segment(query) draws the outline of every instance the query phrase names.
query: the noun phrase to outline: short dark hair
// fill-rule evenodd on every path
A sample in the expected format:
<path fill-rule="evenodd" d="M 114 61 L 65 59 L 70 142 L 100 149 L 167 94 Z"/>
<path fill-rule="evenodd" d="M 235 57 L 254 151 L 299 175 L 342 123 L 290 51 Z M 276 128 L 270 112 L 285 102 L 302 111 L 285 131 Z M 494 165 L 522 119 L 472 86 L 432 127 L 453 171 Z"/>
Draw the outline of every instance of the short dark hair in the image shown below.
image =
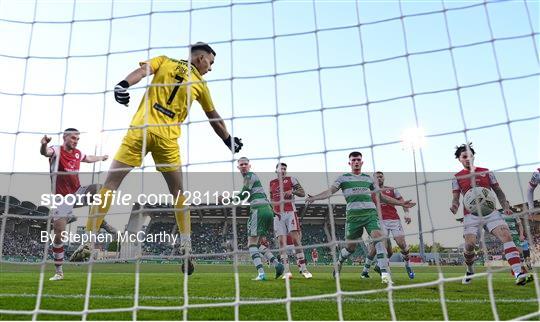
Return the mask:
<path fill-rule="evenodd" d="M 377 171 L 374 173 L 383 175 L 385 174 L 381 171 Z"/>
<path fill-rule="evenodd" d="M 204 51 L 209 54 L 214 54 L 212 55 L 216 56 L 216 52 L 206 43 L 202 42 L 197 42 L 191 46 L 191 53 L 193 53 L 198 50 L 200 50 Z"/>
<path fill-rule="evenodd" d="M 283 166 L 288 167 L 286 163 L 281 162 L 276 164 L 276 169 L 281 166 Z"/>
<path fill-rule="evenodd" d="M 247 161 L 249 164 L 250 160 L 246 157 L 241 157 L 237 160 L 238 164 L 240 161 Z"/>
<path fill-rule="evenodd" d="M 78 133 L 76 134 L 80 133 L 80 131 L 74 128 L 69 128 L 65 129 L 63 134 L 65 135 L 74 133 Z"/>
<path fill-rule="evenodd" d="M 362 153 L 357 151 L 354 151 L 349 154 L 349 158 L 354 157 L 358 157 L 358 156 L 362 157 Z"/>
<path fill-rule="evenodd" d="M 456 146 L 455 157 L 458 160 L 462 152 L 469 150 L 470 150 L 473 155 L 475 155 L 475 152 L 473 148 L 472 147 L 472 142 L 469 143 L 460 145 L 461 146 Z"/>

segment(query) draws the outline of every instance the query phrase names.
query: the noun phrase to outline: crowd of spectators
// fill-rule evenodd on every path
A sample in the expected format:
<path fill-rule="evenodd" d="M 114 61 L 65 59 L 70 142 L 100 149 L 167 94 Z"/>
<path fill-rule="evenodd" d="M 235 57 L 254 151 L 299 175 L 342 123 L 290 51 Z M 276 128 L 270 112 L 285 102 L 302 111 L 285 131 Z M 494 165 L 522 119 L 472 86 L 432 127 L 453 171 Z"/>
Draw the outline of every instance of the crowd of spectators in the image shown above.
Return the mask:
<path fill-rule="evenodd" d="M 40 242 L 40 237 L 38 232 L 33 232 L 23 233 L 11 231 L 5 231 L 3 239 L 3 250 L 2 252 L 3 256 L 10 256 L 16 257 L 18 261 L 33 261 L 43 257 L 44 244 Z"/>

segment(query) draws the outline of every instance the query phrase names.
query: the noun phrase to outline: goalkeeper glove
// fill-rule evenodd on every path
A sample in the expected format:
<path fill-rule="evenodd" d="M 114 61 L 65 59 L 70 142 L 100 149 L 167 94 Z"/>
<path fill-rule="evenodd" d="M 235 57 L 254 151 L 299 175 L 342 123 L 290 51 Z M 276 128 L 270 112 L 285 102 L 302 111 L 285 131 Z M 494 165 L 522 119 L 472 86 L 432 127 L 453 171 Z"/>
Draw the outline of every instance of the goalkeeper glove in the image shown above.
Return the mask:
<path fill-rule="evenodd" d="M 234 142 L 232 142 L 232 139 L 230 135 L 225 139 L 223 139 L 223 141 L 228 148 L 235 153 L 239 152 L 241 149 L 242 148 L 243 144 L 240 138 L 236 137 L 234 137 Z"/>
<path fill-rule="evenodd" d="M 128 92 L 127 93 L 127 88 L 129 88 L 129 83 L 125 80 L 123 80 L 115 86 L 114 90 L 115 100 L 119 103 L 128 106 L 129 100 L 130 100 L 130 96 Z"/>

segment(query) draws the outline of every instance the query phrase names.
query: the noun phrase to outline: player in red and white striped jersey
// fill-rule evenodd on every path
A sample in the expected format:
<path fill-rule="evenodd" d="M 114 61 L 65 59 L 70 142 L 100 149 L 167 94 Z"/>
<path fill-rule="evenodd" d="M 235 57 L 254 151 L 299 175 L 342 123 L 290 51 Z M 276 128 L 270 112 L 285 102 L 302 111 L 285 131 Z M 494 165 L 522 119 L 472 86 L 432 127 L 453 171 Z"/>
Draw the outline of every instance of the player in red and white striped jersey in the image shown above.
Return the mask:
<path fill-rule="evenodd" d="M 319 255 L 317 249 L 318 248 L 313 248 L 311 252 L 311 254 L 312 260 L 314 265 L 317 266 L 318 264 Z"/>
<path fill-rule="evenodd" d="M 391 233 L 394 239 L 401 250 L 402 257 L 405 263 L 405 268 L 410 279 L 414 279 L 415 275 L 409 263 L 409 248 L 405 240 L 405 236 L 399 215 L 394 205 L 384 203 L 380 203 L 382 222 L 381 228 L 388 238 L 386 244 L 389 259 L 392 255 L 392 250 L 391 243 L 389 238 Z M 404 200 L 397 188 L 386 186 L 384 184 L 385 177 L 383 172 L 377 171 L 375 175 L 377 179 L 380 192 L 384 195 L 399 200 Z M 376 255 L 376 248 L 371 243 L 369 250 L 361 277 L 364 278 L 369 278 L 369 269 Z M 407 225 L 411 223 L 411 218 L 409 215 L 409 211 L 407 208 L 403 207 L 405 214 L 404 219 Z M 372 197 L 373 200 L 377 205 L 378 201 L 374 193 Z"/>
<path fill-rule="evenodd" d="M 497 237 L 503 244 L 505 257 L 512 268 L 513 273 L 516 278 L 516 285 L 524 285 L 527 281 L 527 273 L 522 266 L 519 251 L 513 241 L 508 226 L 499 211 L 495 210 L 487 216 L 481 217 L 470 213 L 464 208 L 464 216 L 463 220 L 464 228 L 463 236 L 465 241 L 465 250 L 464 255 L 467 268 L 466 275 L 463 280 L 463 284 L 469 284 L 471 280 L 470 276 L 474 274 L 473 267 L 476 255 L 474 250 L 477 240 L 477 234 L 478 230 L 484 227 L 491 233 Z M 474 158 L 475 152 L 472 147 L 472 144 L 464 144 L 456 148 L 455 156 L 463 166 L 463 170 L 455 174 L 455 178 L 452 182 L 452 204 L 450 209 L 453 214 L 457 213 L 460 201 L 460 197 L 473 187 L 482 187 L 493 190 L 503 208 L 504 215 L 513 215 L 509 204 L 493 173 L 486 168 L 476 167 L 474 164 Z"/>
<path fill-rule="evenodd" d="M 276 168 L 277 178 L 270 181 L 270 194 L 274 212 L 278 215 L 274 217 L 274 230 L 280 244 L 282 262 L 285 267 L 285 273 L 282 278 L 288 278 L 292 277 L 288 263 L 288 256 L 286 251 L 287 245 L 287 236 L 289 235 L 292 239 L 293 243 L 296 248 L 295 253 L 297 260 L 297 264 L 301 274 L 306 278 L 312 278 L 312 274 L 307 270 L 305 257 L 301 242 L 300 225 L 294 203 L 294 196 L 304 197 L 305 193 L 302 187 L 296 178 L 287 175 L 287 165 L 284 163 L 277 163 Z"/>
<path fill-rule="evenodd" d="M 86 205 L 89 197 L 96 193 L 98 189 L 98 185 L 81 186 L 78 174 L 81 162 L 91 163 L 107 160 L 108 155 L 100 156 L 86 155 L 76 148 L 79 140 L 80 133 L 77 129 L 69 128 L 64 131 L 62 145 L 53 146 L 47 147 L 52 138 L 45 136 L 41 139 L 41 146 L 40 151 L 41 155 L 49 158 L 51 176 L 52 192 L 60 196 L 74 195 L 76 201 L 81 201 L 79 205 L 75 204 L 62 203 L 52 211 L 53 230 L 55 235 L 52 247 L 56 270 L 56 274 L 49 280 L 63 280 L 63 271 L 62 266 L 64 258 L 64 247 L 61 234 L 64 231 L 69 220 L 73 218 L 72 213 L 73 208 Z M 103 224 L 110 229 L 110 224 Z"/>

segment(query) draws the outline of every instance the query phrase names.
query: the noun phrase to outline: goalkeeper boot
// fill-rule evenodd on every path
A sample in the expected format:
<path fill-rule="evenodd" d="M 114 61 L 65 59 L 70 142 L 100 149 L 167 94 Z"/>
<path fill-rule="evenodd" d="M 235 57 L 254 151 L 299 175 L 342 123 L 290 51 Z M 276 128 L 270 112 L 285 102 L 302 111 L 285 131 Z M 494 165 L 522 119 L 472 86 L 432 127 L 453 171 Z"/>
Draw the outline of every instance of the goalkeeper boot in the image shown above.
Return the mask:
<path fill-rule="evenodd" d="M 381 274 L 381 282 L 385 284 L 392 285 L 393 283 L 390 274 L 391 273 L 383 272 Z"/>
<path fill-rule="evenodd" d="M 63 280 L 64 278 L 63 274 L 59 274 L 57 273 L 52 277 L 48 279 L 51 281 L 56 281 Z"/>
<path fill-rule="evenodd" d="M 470 284 L 472 282 L 472 278 L 469 277 L 475 274 L 472 272 L 467 271 L 466 274 L 466 275 L 462 280 L 462 284 Z"/>
<path fill-rule="evenodd" d="M 284 272 L 285 267 L 284 266 L 282 263 L 278 263 L 275 267 L 275 279 L 279 278 Z"/>
<path fill-rule="evenodd" d="M 91 254 L 91 246 L 89 242 L 85 243 L 83 243 L 75 250 L 71 256 L 70 255 L 69 261 L 74 262 L 82 262 L 88 260 Z"/>
<path fill-rule="evenodd" d="M 518 285 L 522 286 L 526 284 L 527 282 L 527 273 L 523 272 L 519 273 L 521 274 L 518 274 L 515 280 L 515 284 Z"/>
<path fill-rule="evenodd" d="M 334 269 L 332 274 L 334 279 L 335 279 L 337 274 L 341 272 L 342 264 L 342 263 L 338 261 L 337 264 L 337 272 L 335 268 Z"/>
<path fill-rule="evenodd" d="M 301 275 L 305 277 L 303 278 L 310 279 L 312 278 L 312 275 L 307 269 L 305 270 L 300 272 Z"/>
<path fill-rule="evenodd" d="M 411 280 L 414 279 L 415 275 L 415 274 L 411 267 L 410 266 L 406 266 L 406 269 L 408 276 Z"/>
<path fill-rule="evenodd" d="M 265 273 L 259 273 L 257 277 L 251 280 L 256 281 L 266 281 L 266 277 Z"/>
<path fill-rule="evenodd" d="M 370 278 L 368 271 L 362 271 L 361 276 L 362 279 Z"/>
<path fill-rule="evenodd" d="M 380 267 L 377 265 L 374 266 L 374 271 L 378 273 L 380 275 L 382 275 Z"/>
<path fill-rule="evenodd" d="M 194 266 L 192 261 L 190 257 L 191 249 L 191 241 L 189 240 L 183 240 L 185 241 L 181 241 L 181 242 L 182 255 L 186 255 L 188 256 L 183 259 L 181 269 L 182 269 L 182 273 L 184 274 L 186 273 L 185 271 L 187 267 L 187 275 L 192 275 L 194 271 Z"/>

